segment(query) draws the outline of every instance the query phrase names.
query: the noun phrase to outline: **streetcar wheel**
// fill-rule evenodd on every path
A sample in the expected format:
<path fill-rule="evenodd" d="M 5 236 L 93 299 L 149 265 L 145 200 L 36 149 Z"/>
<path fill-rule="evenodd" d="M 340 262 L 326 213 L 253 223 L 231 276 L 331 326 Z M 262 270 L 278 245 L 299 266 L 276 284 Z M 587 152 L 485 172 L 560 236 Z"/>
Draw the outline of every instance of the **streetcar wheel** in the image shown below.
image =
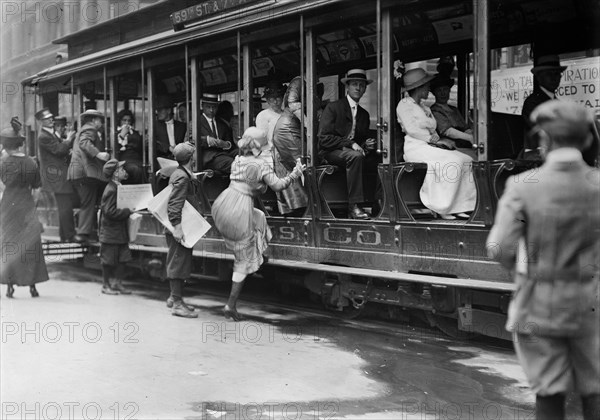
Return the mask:
<path fill-rule="evenodd" d="M 436 327 L 446 335 L 454 339 L 467 340 L 474 338 L 477 335 L 474 333 L 461 330 L 458 327 L 458 322 L 456 319 L 435 314 L 430 312 L 426 312 L 427 319 L 432 326 Z"/>

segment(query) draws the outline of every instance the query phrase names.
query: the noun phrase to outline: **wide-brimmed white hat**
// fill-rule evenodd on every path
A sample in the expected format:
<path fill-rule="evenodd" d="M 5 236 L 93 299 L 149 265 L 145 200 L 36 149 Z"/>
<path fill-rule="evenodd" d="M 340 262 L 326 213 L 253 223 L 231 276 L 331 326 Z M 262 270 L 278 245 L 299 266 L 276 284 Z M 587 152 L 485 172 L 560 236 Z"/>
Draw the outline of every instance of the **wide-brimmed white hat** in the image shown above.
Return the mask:
<path fill-rule="evenodd" d="M 558 55 L 547 55 L 541 56 L 536 60 L 534 67 L 530 70 L 534 75 L 542 71 L 551 70 L 555 70 L 564 71 L 567 67 L 560 64 L 560 60 Z"/>
<path fill-rule="evenodd" d="M 421 68 L 416 68 L 407 71 L 403 76 L 403 80 L 404 88 L 408 91 L 412 90 L 425 84 L 430 82 L 435 76 L 426 72 L 426 71 Z"/>
<path fill-rule="evenodd" d="M 353 69 L 348 71 L 346 77 L 342 78 L 341 82 L 345 84 L 350 81 L 357 80 L 366 82 L 367 85 L 372 84 L 373 80 L 367 78 L 366 71 L 362 69 Z"/>
<path fill-rule="evenodd" d="M 93 109 L 89 109 L 79 115 L 82 117 L 94 117 L 105 118 L 104 114 L 97 110 Z"/>

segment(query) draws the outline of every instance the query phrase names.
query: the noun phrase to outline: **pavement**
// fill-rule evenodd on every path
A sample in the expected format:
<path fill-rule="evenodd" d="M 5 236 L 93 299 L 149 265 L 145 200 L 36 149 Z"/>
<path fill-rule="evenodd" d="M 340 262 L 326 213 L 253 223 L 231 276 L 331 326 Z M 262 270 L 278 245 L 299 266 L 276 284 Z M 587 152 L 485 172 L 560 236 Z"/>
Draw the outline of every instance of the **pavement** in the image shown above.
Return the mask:
<path fill-rule="evenodd" d="M 391 328 L 363 322 L 339 320 L 326 315 L 267 304 L 239 301 L 238 308 L 247 318 L 239 323 L 225 320 L 221 314 L 224 297 L 200 294 L 185 299 L 199 311 L 199 319 L 185 319 L 172 316 L 166 306 L 167 286 L 145 287 L 142 279 L 130 285 L 133 295 L 110 296 L 101 294 L 100 272 L 90 272 L 69 263 L 48 263 L 51 280 L 38 286 L 41 298 L 30 298 L 28 288 L 17 288 L 14 300 L 2 297 L 0 314 L 2 327 L 0 393 L 2 404 L 2 419 L 336 419 L 533 419 L 533 398 L 511 348 L 452 340 L 432 331 L 400 326 Z"/>

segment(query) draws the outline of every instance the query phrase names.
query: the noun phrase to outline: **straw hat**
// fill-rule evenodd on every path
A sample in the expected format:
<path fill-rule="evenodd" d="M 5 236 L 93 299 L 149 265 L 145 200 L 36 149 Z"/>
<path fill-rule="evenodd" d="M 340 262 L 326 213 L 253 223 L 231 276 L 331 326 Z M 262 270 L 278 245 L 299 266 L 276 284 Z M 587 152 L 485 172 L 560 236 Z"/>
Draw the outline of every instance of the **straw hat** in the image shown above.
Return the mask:
<path fill-rule="evenodd" d="M 366 71 L 362 69 L 353 69 L 348 71 L 346 77 L 342 78 L 341 82 L 345 84 L 351 81 L 357 80 L 366 82 L 367 85 L 371 84 L 374 81 L 370 79 L 367 79 Z"/>
<path fill-rule="evenodd" d="M 403 79 L 403 83 L 406 90 L 409 91 L 426 84 L 430 82 L 435 76 L 426 72 L 426 71 L 420 68 L 418 68 L 409 70 L 404 74 Z"/>

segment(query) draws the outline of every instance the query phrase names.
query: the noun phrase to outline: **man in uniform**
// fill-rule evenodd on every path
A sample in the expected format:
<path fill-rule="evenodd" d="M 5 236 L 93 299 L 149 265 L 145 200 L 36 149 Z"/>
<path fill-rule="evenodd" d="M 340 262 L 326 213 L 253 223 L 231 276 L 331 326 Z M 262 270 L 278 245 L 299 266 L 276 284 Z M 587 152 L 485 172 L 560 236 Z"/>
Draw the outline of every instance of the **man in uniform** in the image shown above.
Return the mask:
<path fill-rule="evenodd" d="M 104 142 L 101 137 L 100 132 L 104 124 L 104 114 L 94 109 L 89 109 L 81 114 L 82 126 L 78 132 L 74 141 L 71 159 L 69 166 L 67 179 L 73 183 L 80 200 L 80 207 L 76 240 L 80 242 L 88 242 L 97 229 L 97 221 L 96 206 L 99 202 L 107 181 L 103 173 L 103 164 L 110 159 L 110 154 L 106 152 Z"/>
<path fill-rule="evenodd" d="M 522 117 L 526 128 L 524 149 L 522 154 L 523 158 L 536 160 L 541 158 L 538 148 L 537 140 L 529 135 L 529 132 L 533 126 L 530 118 L 534 109 L 541 104 L 549 100 L 556 99 L 555 91 L 559 88 L 563 71 L 568 67 L 560 64 L 559 56 L 555 55 L 545 55 L 538 58 L 535 65 L 531 70 L 534 78 L 534 87 L 533 91 L 526 99 L 523 105 L 522 112 Z"/>
<path fill-rule="evenodd" d="M 346 77 L 340 80 L 346 85 L 347 95 L 343 98 L 328 104 L 323 112 L 319 124 L 318 138 L 319 144 L 319 156 L 330 163 L 346 170 L 349 206 L 348 217 L 356 219 L 369 219 L 369 215 L 359 206 L 364 200 L 363 172 L 372 172 L 376 170 L 378 159 L 375 139 L 368 137 L 370 120 L 369 113 L 359 105 L 359 101 L 366 91 L 366 87 L 374 80 L 367 79 L 366 71 L 361 69 L 349 70 Z"/>
<path fill-rule="evenodd" d="M 510 305 L 507 329 L 513 332 L 517 356 L 536 395 L 536 415 L 538 420 L 565 419 L 565 394 L 573 389 L 581 393 L 584 420 L 600 419 L 600 304 L 599 300 L 600 256 L 600 172 L 584 163 L 581 152 L 591 143 L 593 118 L 590 112 L 579 104 L 564 101 L 546 101 L 532 112 L 531 118 L 545 163 L 539 168 L 507 179 L 505 191 L 499 202 L 495 223 L 487 240 L 488 254 L 510 270 L 515 270 L 516 290 Z"/>
<path fill-rule="evenodd" d="M 57 121 L 47 107 L 34 114 L 42 126 L 38 136 L 40 171 L 42 179 L 42 188 L 54 195 L 57 206 L 59 222 L 59 234 L 62 242 L 74 241 L 76 237 L 73 214 L 72 194 L 75 192 L 67 178 L 69 159 L 73 143 L 73 137 L 63 139 L 62 134 L 55 130 Z M 63 124 L 66 128 L 66 118 Z"/>

